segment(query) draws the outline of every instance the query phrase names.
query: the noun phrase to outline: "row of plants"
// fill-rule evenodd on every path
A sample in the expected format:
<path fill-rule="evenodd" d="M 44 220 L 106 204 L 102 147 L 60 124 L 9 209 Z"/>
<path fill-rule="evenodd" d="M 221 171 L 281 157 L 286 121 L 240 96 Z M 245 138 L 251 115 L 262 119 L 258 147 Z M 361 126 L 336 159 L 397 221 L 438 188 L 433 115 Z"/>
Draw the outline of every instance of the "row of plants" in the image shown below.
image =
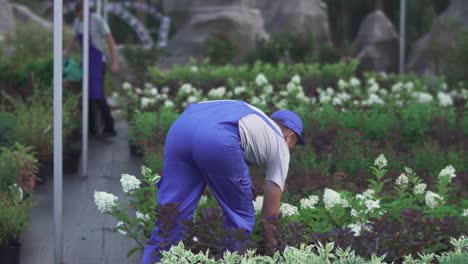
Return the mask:
<path fill-rule="evenodd" d="M 441 170 L 436 178 L 436 186 L 430 187 L 410 168 L 406 167 L 398 177 L 387 178 L 389 163 L 384 155 L 379 155 L 371 168 L 372 177 L 367 179 L 366 191 L 358 193 L 345 189 L 336 190 L 325 188 L 317 192 L 311 192 L 298 196 L 294 193 L 286 192 L 280 208 L 281 218 L 272 220 L 279 243 L 279 252 L 272 257 L 263 257 L 264 250 L 261 239 L 260 211 L 263 203 L 263 196 L 258 196 L 252 201 L 257 217 L 252 237 L 248 239 L 239 232 L 229 232 L 222 225 L 222 213 L 213 196 L 208 191 L 200 200 L 192 221 L 181 223 L 186 226 L 183 242 L 163 255 L 162 263 L 176 260 L 200 263 L 202 255 L 205 261 L 212 261 L 224 259 L 224 263 L 242 258 L 261 261 L 265 263 L 289 262 L 289 257 L 303 262 L 307 257 L 328 262 L 335 258 L 336 263 L 346 263 L 343 258 L 352 257 L 359 263 L 381 263 L 385 262 L 410 263 L 431 263 L 439 256 L 448 256 L 451 250 L 462 254 L 455 259 L 466 260 L 467 241 L 466 241 L 468 217 L 468 199 L 457 199 L 453 191 L 454 180 L 457 176 L 455 169 L 450 164 Z M 103 192 L 95 192 L 94 199 L 98 210 L 119 220 L 114 230 L 134 240 L 137 246 L 129 251 L 130 255 L 143 249 L 156 220 L 173 222 L 177 217 L 177 205 L 158 205 L 156 199 L 157 190 L 154 186 L 161 177 L 143 165 L 140 178 L 123 173 L 121 180 L 123 190 L 126 195 L 122 202 L 114 194 Z M 242 256 L 246 251 L 241 249 L 239 254 L 226 253 L 228 238 L 233 238 L 247 249 L 253 250 Z M 171 225 L 161 224 L 162 234 L 173 232 Z M 463 237 L 456 242 L 452 238 Z M 301 251 L 293 254 L 291 250 Z"/>

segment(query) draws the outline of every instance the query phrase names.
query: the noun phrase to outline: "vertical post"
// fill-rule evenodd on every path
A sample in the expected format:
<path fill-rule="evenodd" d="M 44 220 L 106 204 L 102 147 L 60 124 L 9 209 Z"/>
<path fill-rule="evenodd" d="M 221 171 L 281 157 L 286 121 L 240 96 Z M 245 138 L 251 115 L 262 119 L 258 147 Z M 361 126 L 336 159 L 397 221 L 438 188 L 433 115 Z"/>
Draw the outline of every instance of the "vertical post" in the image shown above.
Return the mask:
<path fill-rule="evenodd" d="M 103 0 L 103 17 L 106 22 L 107 23 L 108 23 L 108 19 L 107 4 L 108 0 Z"/>
<path fill-rule="evenodd" d="M 83 74 L 82 87 L 83 91 L 82 102 L 83 107 L 82 116 L 82 155 L 82 175 L 83 177 L 87 176 L 88 170 L 88 116 L 89 106 L 88 108 L 89 100 L 88 101 L 89 93 L 89 0 L 83 0 L 83 43 L 82 48 L 83 54 L 82 58 L 83 64 Z"/>
<path fill-rule="evenodd" d="M 62 54 L 63 50 L 62 43 L 62 22 L 62 14 L 63 4 L 62 0 L 54 0 L 53 10 L 54 10 L 53 36 L 54 56 L 54 71 L 53 80 L 54 90 L 53 99 L 54 103 L 53 108 L 54 119 L 53 128 L 53 138 L 54 142 L 53 149 L 53 170 L 54 208 L 54 264 L 61 264 L 63 259 L 62 242 L 63 242 L 62 229 L 63 206 L 62 185 L 63 170 L 62 167 Z"/>
<path fill-rule="evenodd" d="M 405 72 L 404 65 L 405 67 L 405 46 L 406 16 L 406 0 L 400 0 L 400 28 L 399 49 L 399 73 L 402 74 Z"/>
<path fill-rule="evenodd" d="M 97 0 L 96 9 L 96 13 L 100 16 L 102 16 L 102 0 Z"/>

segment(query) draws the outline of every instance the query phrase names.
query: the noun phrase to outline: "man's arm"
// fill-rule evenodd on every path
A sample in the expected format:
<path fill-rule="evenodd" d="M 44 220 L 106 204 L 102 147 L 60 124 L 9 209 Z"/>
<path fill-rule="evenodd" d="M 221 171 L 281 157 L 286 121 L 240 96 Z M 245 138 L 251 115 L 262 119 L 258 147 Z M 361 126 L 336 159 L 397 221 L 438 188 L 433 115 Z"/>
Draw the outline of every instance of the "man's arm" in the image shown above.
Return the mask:
<path fill-rule="evenodd" d="M 273 255 L 276 250 L 277 250 L 278 242 L 275 237 L 276 223 L 279 218 L 279 208 L 281 199 L 282 191 L 278 185 L 271 181 L 267 180 L 264 187 L 264 201 L 262 209 L 262 221 L 263 237 L 266 249 L 265 253 L 268 255 Z"/>
<path fill-rule="evenodd" d="M 70 53 L 74 48 L 78 42 L 77 38 L 75 37 L 73 37 L 69 42 L 66 47 L 64 51 L 63 50 L 63 55 L 64 57 L 68 57 Z"/>
<path fill-rule="evenodd" d="M 119 68 L 116 57 L 116 47 L 115 42 L 111 33 L 106 35 L 106 40 L 109 50 L 111 58 L 111 70 L 114 72 L 116 72 L 120 69 Z"/>

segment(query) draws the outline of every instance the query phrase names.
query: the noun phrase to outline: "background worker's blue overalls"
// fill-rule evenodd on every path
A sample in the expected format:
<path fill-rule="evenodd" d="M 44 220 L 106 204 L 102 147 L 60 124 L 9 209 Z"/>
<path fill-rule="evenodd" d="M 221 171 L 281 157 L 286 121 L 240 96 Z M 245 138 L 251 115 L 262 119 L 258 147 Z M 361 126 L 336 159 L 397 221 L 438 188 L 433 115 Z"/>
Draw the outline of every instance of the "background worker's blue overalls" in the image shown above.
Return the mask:
<path fill-rule="evenodd" d="M 104 60 L 105 56 L 103 52 L 101 51 L 94 45 L 90 34 L 89 39 L 89 99 L 90 103 L 89 116 L 89 126 L 92 135 L 98 133 L 96 125 L 96 114 L 101 114 L 104 122 L 104 132 L 114 132 L 114 121 L 111 115 L 111 112 L 104 95 L 104 85 L 105 65 Z M 81 33 L 76 35 L 82 48 L 83 46 L 83 34 Z"/>
<path fill-rule="evenodd" d="M 189 105 L 182 115 L 173 124 L 168 133 L 164 151 L 164 162 L 162 178 L 157 184 L 158 188 L 158 201 L 159 205 L 170 204 L 178 204 L 178 210 L 180 214 L 173 233 L 169 238 L 163 238 L 158 227 L 162 223 L 158 221 L 145 248 L 142 264 L 149 264 L 159 260 L 158 256 L 159 250 L 167 250 L 169 246 L 161 249 L 161 245 L 169 240 L 173 245 L 183 238 L 182 226 L 178 223 L 191 219 L 195 209 L 207 184 L 224 212 L 225 219 L 224 223 L 227 228 L 244 229 L 250 237 L 254 223 L 254 212 L 252 198 L 251 180 L 241 145 L 238 125 L 240 118 L 252 114 L 257 114 L 282 137 L 280 132 L 262 113 L 258 113 L 242 101 L 225 100 L 193 104 Z"/>

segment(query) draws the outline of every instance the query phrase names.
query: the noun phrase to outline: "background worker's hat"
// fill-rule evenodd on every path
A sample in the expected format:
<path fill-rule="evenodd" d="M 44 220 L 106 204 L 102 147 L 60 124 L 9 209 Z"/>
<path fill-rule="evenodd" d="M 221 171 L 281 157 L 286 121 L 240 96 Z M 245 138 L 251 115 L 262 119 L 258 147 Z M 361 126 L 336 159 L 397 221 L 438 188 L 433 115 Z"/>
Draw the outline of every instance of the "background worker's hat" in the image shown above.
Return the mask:
<path fill-rule="evenodd" d="M 301 135 L 302 133 L 303 128 L 303 124 L 301 119 L 297 114 L 292 111 L 288 110 L 278 110 L 271 115 L 271 118 L 279 119 L 281 124 L 295 132 L 298 137 L 298 144 L 302 145 L 306 144 L 305 143 Z"/>

